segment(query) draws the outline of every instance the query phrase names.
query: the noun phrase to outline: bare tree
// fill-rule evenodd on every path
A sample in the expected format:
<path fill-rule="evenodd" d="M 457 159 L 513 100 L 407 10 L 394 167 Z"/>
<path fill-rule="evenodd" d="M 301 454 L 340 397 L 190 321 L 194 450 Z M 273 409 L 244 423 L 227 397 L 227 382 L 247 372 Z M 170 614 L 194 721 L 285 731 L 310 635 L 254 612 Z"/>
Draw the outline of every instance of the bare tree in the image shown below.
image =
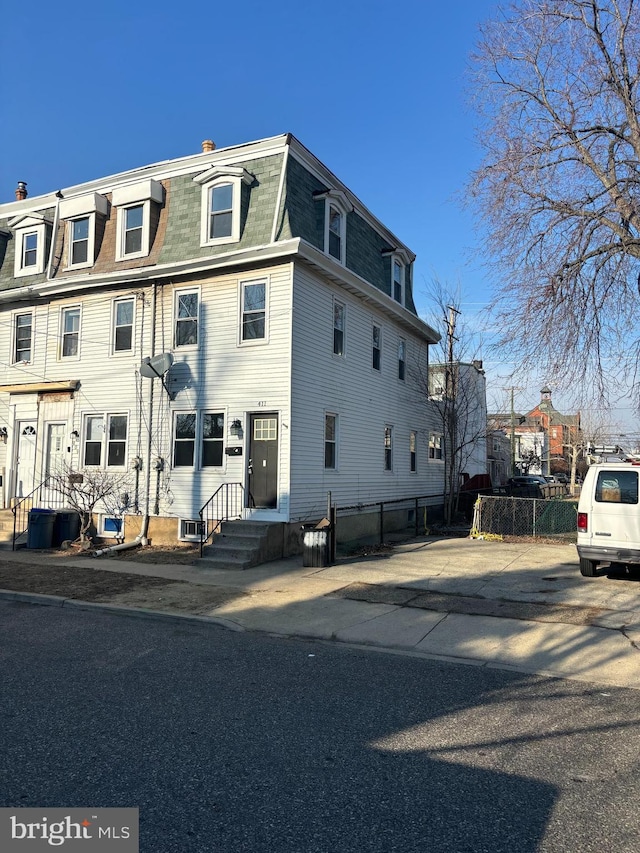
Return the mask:
<path fill-rule="evenodd" d="M 636 319 L 640 281 L 640 0 L 514 0 L 495 21 L 483 27 L 477 54 L 473 57 L 485 161 L 472 180 L 471 193 L 486 227 L 487 255 L 493 259 L 503 282 L 494 302 L 501 323 L 500 347 L 539 367 L 558 384 L 590 377 L 606 398 L 607 378 L 617 370 L 632 384 L 636 402 L 640 402 L 640 345 Z"/>
<path fill-rule="evenodd" d="M 130 472 L 115 473 L 97 469 L 87 468 L 79 472 L 65 465 L 61 470 L 51 476 L 50 488 L 62 494 L 67 505 L 78 512 L 80 519 L 80 527 L 79 540 L 82 546 L 87 546 L 89 542 L 88 532 L 92 524 L 94 511 L 99 508 L 111 515 L 120 516 L 129 503 Z"/>
<path fill-rule="evenodd" d="M 474 339 L 460 312 L 460 294 L 450 289 L 438 280 L 434 280 L 428 292 L 435 311 L 429 321 L 434 328 L 444 328 L 438 352 L 437 347 L 431 347 L 428 387 L 424 389 L 434 409 L 444 436 L 444 514 L 446 523 L 450 523 L 456 516 L 463 476 L 474 463 L 481 459 L 486 474 L 486 456 L 487 422 L 485 382 L 481 364 L 474 356 Z"/>

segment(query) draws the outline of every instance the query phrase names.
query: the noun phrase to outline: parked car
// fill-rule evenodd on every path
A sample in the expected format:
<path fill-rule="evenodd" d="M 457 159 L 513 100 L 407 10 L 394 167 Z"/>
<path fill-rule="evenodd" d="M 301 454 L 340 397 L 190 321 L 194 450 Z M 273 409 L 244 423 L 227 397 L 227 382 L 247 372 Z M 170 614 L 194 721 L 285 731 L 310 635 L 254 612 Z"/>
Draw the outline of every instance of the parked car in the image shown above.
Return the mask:
<path fill-rule="evenodd" d="M 564 473 L 558 473 L 554 475 L 555 479 L 555 481 L 566 485 L 570 482 L 568 476 Z"/>
<path fill-rule="evenodd" d="M 508 485 L 514 487 L 547 485 L 547 481 L 543 475 L 521 475 L 509 478 Z"/>

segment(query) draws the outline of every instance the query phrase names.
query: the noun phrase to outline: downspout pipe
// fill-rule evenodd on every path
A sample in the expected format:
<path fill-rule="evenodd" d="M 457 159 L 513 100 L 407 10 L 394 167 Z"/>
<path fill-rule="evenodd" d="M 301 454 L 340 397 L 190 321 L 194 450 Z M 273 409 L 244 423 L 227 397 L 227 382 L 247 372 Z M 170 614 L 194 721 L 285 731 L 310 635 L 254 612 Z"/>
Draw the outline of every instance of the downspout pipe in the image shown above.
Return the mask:
<path fill-rule="evenodd" d="M 124 542 L 95 551 L 93 556 L 97 557 L 114 552 L 128 550 L 140 546 L 146 546 L 148 542 L 147 536 L 149 521 L 151 475 L 152 435 L 152 424 L 154 389 L 154 380 L 150 379 L 149 405 L 147 422 L 148 430 L 145 488 L 146 492 L 145 507 L 145 512 L 142 518 L 141 531 L 132 542 Z M 156 321 L 157 281 L 153 281 L 152 309 L 151 356 L 155 355 Z"/>

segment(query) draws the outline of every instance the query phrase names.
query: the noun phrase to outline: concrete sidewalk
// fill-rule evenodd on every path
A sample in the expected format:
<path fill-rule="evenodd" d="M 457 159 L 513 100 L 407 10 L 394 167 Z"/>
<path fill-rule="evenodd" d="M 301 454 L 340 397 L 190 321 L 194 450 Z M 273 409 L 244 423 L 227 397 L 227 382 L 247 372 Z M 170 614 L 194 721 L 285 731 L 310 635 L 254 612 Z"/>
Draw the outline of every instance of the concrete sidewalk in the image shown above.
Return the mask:
<path fill-rule="evenodd" d="M 592 580 L 580 576 L 575 546 L 458 539 L 419 538 L 396 546 L 388 555 L 342 560 L 329 568 L 303 568 L 301 557 L 278 561 L 240 573 L 195 566 L 139 563 L 133 560 L 73 558 L 74 565 L 230 588 L 247 593 L 210 610 L 206 617 L 226 625 L 278 635 L 331 640 L 468 663 L 640 689 L 640 591 L 640 582 L 607 574 Z M 24 550 L 11 555 L 11 559 L 28 562 L 47 558 Z"/>

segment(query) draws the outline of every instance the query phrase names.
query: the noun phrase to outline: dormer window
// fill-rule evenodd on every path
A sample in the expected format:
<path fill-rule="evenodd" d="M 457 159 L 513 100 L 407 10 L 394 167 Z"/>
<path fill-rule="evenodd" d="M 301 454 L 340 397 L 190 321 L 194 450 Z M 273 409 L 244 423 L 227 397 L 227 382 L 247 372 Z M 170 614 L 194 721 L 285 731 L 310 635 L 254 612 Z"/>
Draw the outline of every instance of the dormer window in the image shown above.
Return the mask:
<path fill-rule="evenodd" d="M 163 201 L 164 192 L 162 184 L 154 180 L 147 180 L 113 190 L 112 202 L 117 208 L 117 217 L 116 260 L 121 261 L 148 256 L 152 245 L 151 223 L 152 205 L 160 205 Z"/>
<path fill-rule="evenodd" d="M 86 195 L 64 199 L 60 203 L 59 211 L 60 219 L 66 221 L 66 266 L 70 269 L 91 267 L 94 263 L 96 251 L 96 230 L 98 216 L 106 217 L 108 212 L 108 203 L 105 197 L 97 193 L 92 193 Z"/>
<path fill-rule="evenodd" d="M 51 227 L 51 222 L 45 215 L 33 212 L 16 217 L 8 223 L 14 234 L 15 244 L 14 276 L 22 276 L 40 274 L 45 271 L 45 261 L 47 237 L 47 230 Z"/>
<path fill-rule="evenodd" d="M 403 263 L 395 257 L 393 260 L 393 297 L 395 301 L 401 304 L 404 304 L 404 278 L 405 268 Z"/>
<path fill-rule="evenodd" d="M 23 269 L 29 267 L 34 267 L 37 265 L 38 233 L 36 232 L 33 232 L 22 235 L 22 261 L 21 265 Z"/>
<path fill-rule="evenodd" d="M 344 192 L 335 190 L 315 194 L 315 200 L 324 200 L 325 204 L 324 233 L 324 251 L 342 264 L 346 264 L 346 230 L 347 214 L 354 209 Z"/>
<path fill-rule="evenodd" d="M 399 304 L 405 306 L 406 304 L 406 295 L 410 265 L 412 258 L 402 247 L 392 249 L 384 250 L 382 254 L 385 259 L 387 274 L 390 278 L 389 285 L 389 293 L 392 299 Z"/>
<path fill-rule="evenodd" d="M 242 228 L 241 213 L 242 209 L 243 187 L 249 186 L 254 180 L 253 176 L 242 167 L 224 166 L 215 166 L 192 179 L 202 187 L 201 208 L 201 246 L 213 246 L 236 242 L 240 240 Z"/>

